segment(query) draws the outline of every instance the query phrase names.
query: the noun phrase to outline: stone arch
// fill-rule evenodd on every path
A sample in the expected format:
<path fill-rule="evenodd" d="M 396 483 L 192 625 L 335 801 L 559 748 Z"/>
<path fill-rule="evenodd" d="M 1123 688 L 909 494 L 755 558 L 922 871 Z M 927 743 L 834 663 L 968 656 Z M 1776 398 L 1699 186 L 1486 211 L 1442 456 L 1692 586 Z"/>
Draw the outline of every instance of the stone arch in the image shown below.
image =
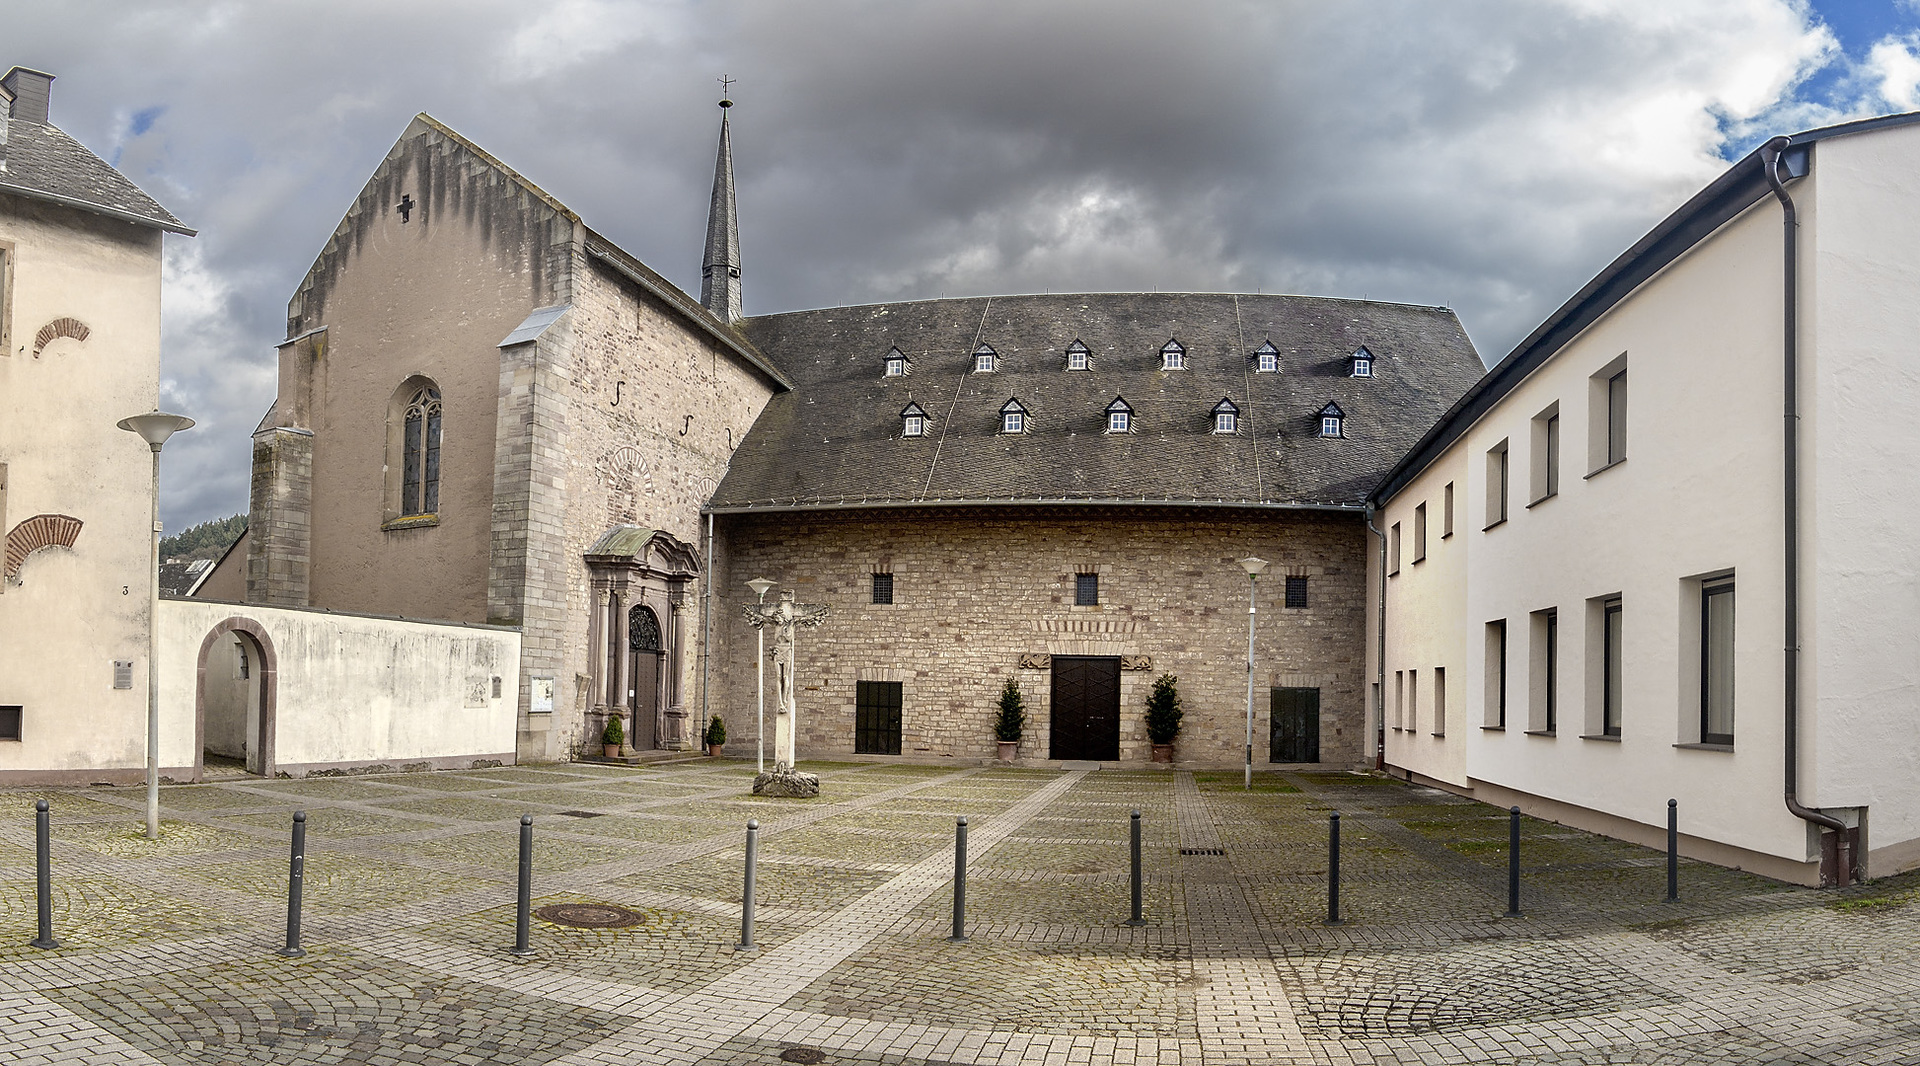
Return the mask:
<path fill-rule="evenodd" d="M 259 772 L 261 777 L 272 778 L 276 771 L 275 748 L 275 729 L 277 714 L 277 654 L 273 641 L 264 626 L 254 619 L 234 615 L 213 626 L 204 638 L 197 654 L 194 749 L 194 780 L 203 779 L 205 769 L 205 728 L 209 655 L 222 637 L 231 633 L 241 633 L 250 638 L 259 650 L 262 662 L 258 681 L 260 692 L 258 708 L 259 722 Z"/>
<path fill-rule="evenodd" d="M 7 579 L 17 578 L 27 556 L 41 549 L 55 546 L 71 548 L 80 534 L 83 524 L 81 520 L 70 516 L 54 514 L 40 514 L 24 520 L 15 526 L 6 536 L 5 575 Z"/>
<path fill-rule="evenodd" d="M 37 359 L 47 345 L 60 338 L 71 338 L 81 342 L 87 341 L 91 331 L 83 321 L 70 317 L 60 317 L 49 322 L 37 332 L 31 354 Z"/>

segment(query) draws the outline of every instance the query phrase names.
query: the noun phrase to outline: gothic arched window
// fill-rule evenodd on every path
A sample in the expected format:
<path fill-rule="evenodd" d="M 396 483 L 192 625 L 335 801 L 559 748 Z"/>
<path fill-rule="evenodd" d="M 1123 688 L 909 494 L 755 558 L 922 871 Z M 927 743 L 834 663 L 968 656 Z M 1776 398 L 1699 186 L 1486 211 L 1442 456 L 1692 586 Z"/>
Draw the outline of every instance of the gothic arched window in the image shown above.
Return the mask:
<path fill-rule="evenodd" d="M 429 384 L 418 387 L 407 400 L 403 417 L 403 469 L 400 512 L 402 516 L 437 514 L 440 473 L 442 410 L 441 395 L 435 386 Z"/>

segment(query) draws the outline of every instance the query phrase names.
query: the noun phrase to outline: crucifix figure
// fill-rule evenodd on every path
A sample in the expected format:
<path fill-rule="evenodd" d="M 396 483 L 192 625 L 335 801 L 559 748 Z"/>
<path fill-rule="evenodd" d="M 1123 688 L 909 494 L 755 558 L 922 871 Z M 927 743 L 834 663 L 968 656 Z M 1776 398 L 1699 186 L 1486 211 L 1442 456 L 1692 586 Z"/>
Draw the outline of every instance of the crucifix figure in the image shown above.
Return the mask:
<path fill-rule="evenodd" d="M 744 608 L 748 622 L 757 629 L 773 627 L 772 650 L 776 680 L 775 737 L 774 745 L 776 772 L 792 770 L 795 760 L 796 683 L 795 674 L 798 628 L 813 628 L 823 622 L 828 612 L 826 605 L 796 603 L 794 591 L 785 590 L 775 604 L 748 604 Z"/>

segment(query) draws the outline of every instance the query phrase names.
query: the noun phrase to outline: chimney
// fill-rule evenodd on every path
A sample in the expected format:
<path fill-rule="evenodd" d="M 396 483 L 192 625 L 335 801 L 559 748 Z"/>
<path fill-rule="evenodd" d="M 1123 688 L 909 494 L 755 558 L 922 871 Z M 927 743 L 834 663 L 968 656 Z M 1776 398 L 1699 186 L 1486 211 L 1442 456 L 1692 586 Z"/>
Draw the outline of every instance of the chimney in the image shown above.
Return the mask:
<path fill-rule="evenodd" d="M 14 66 L 4 77 L 0 77 L 0 88 L 4 88 L 11 97 L 8 114 L 11 119 L 44 124 L 49 123 L 50 88 L 55 76 L 28 68 Z"/>

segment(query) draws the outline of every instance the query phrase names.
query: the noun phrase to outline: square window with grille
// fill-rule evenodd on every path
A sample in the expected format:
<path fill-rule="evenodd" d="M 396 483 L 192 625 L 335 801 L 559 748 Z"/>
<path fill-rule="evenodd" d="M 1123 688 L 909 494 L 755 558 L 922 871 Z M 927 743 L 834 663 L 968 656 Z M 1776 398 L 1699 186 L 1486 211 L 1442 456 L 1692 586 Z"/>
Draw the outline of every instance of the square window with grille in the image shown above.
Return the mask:
<path fill-rule="evenodd" d="M 871 602 L 875 604 L 892 604 L 894 600 L 894 581 L 892 573 L 874 573 L 872 577 L 872 595 Z"/>
<path fill-rule="evenodd" d="M 1076 575 L 1075 584 L 1075 606 L 1093 606 L 1100 604 L 1099 593 L 1099 575 L 1095 573 L 1081 573 Z"/>
<path fill-rule="evenodd" d="M 0 741 L 22 741 L 23 706 L 0 706 Z"/>
<path fill-rule="evenodd" d="M 903 697 L 903 686 L 901 682 L 875 681 L 858 681 L 856 685 L 856 722 L 855 753 L 897 755 L 901 753 L 901 732 Z"/>
<path fill-rule="evenodd" d="M 1287 576 L 1285 580 L 1285 607 L 1293 609 L 1303 609 L 1308 607 L 1308 578 L 1304 576 Z"/>

